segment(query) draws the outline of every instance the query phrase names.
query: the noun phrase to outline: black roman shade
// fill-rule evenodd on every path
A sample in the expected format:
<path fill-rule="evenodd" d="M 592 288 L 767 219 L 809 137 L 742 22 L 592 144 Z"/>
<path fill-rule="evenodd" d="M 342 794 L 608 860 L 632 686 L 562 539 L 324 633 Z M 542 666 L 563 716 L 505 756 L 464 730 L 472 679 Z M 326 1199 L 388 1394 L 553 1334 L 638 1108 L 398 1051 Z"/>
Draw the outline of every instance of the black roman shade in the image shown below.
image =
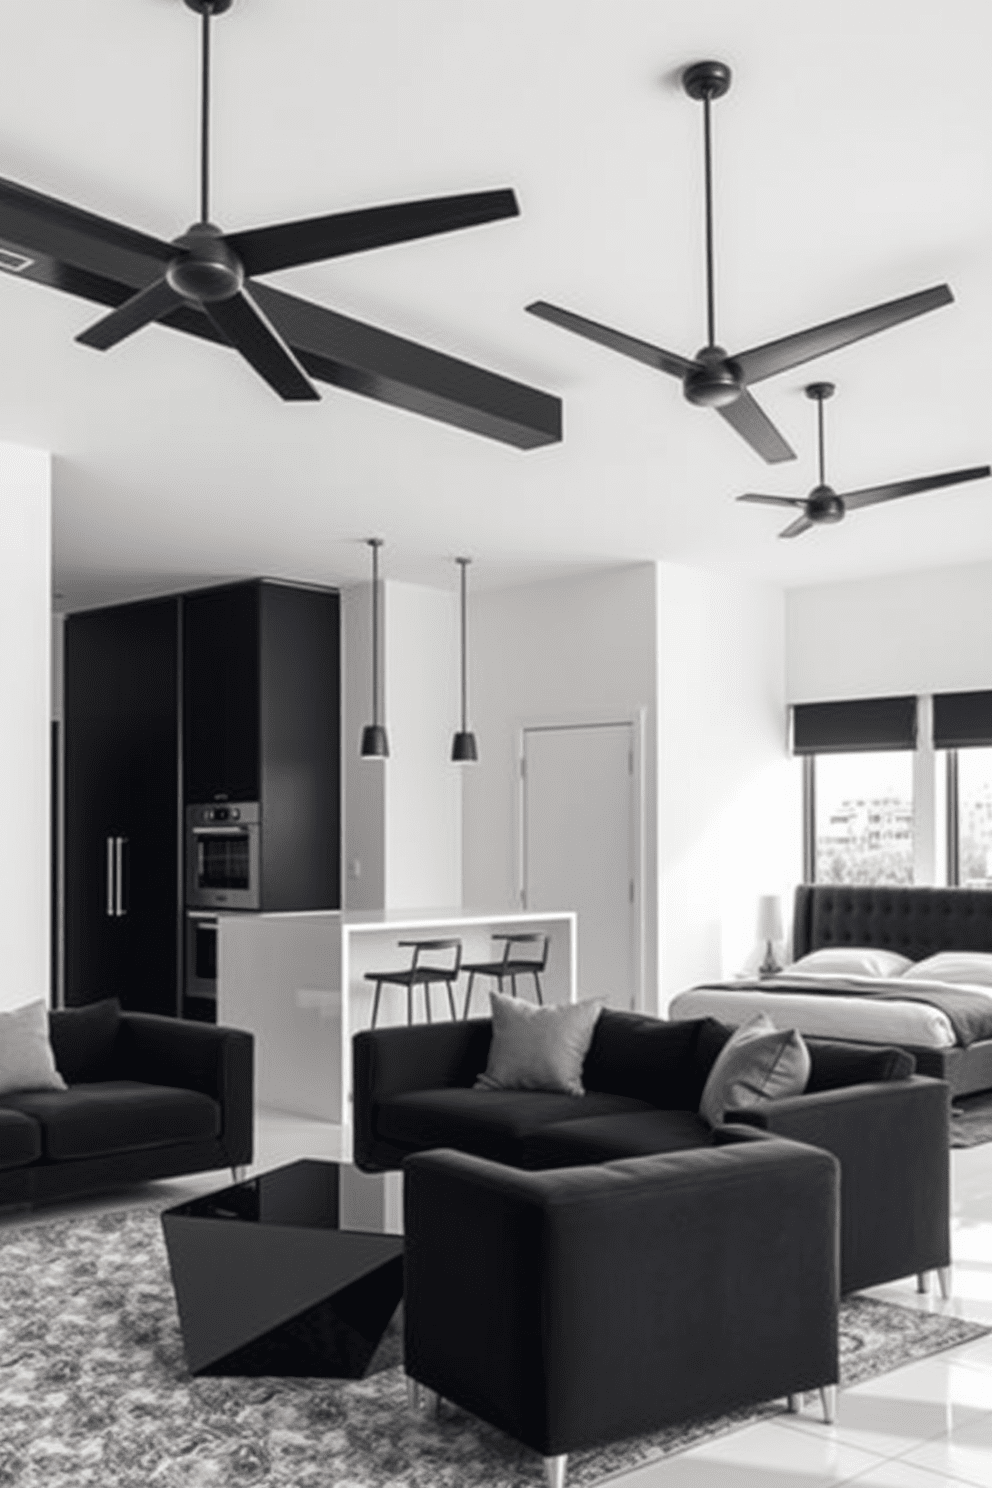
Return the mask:
<path fill-rule="evenodd" d="M 935 694 L 933 700 L 933 740 L 935 749 L 946 749 L 992 745 L 992 691 L 970 691 L 957 693 Z"/>
<path fill-rule="evenodd" d="M 793 752 L 802 755 L 890 750 L 910 750 L 916 747 L 917 699 L 913 695 L 798 704 L 793 708 Z"/>

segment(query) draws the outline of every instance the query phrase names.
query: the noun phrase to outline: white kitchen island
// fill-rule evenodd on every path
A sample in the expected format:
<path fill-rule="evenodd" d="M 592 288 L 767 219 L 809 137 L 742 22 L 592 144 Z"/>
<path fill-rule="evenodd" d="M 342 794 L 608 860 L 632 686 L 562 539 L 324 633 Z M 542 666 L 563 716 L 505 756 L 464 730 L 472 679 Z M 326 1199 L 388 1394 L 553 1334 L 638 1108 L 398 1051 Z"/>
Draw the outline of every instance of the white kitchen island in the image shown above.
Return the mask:
<path fill-rule="evenodd" d="M 546 973 L 542 975 L 543 998 L 550 1004 L 576 1001 L 576 915 L 572 912 L 489 912 L 456 910 L 220 914 L 218 922 L 217 1022 L 248 1030 L 255 1036 L 255 1093 L 258 1106 L 340 1126 L 339 1155 L 350 1160 L 352 1145 L 351 1037 L 370 1024 L 374 984 L 364 979 L 366 972 L 409 966 L 410 950 L 399 946 L 399 940 L 458 937 L 463 942 L 462 961 L 497 960 L 503 947 L 491 937 L 501 932 L 547 934 L 550 938 Z M 405 988 L 383 986 L 377 1026 L 407 1022 Z M 478 1017 L 487 1014 L 490 978 L 476 977 L 472 1013 Z M 435 1019 L 450 1018 L 446 991 L 436 984 L 433 995 Z M 535 996 L 531 976 L 518 977 L 518 993 L 529 1000 Z M 468 979 L 462 976 L 455 1004 L 460 1018 Z M 423 994 L 415 992 L 415 1018 L 423 1022 Z"/>

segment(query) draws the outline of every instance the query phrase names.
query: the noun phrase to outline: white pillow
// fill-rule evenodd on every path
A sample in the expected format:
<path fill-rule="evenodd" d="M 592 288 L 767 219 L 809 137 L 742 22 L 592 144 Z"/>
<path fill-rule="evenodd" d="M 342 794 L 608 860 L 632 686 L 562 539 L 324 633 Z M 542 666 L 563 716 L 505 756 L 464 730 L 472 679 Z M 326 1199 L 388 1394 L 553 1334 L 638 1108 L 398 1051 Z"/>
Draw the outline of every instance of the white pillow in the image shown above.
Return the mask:
<path fill-rule="evenodd" d="M 888 950 L 866 947 L 833 947 L 819 950 L 802 957 L 786 968 L 786 972 L 793 971 L 802 973 L 847 976 L 892 977 L 901 975 L 914 965 L 910 958 Z"/>
<path fill-rule="evenodd" d="M 950 983 L 967 983 L 992 987 L 992 954 L 976 952 L 942 952 L 914 964 L 903 975 L 903 981 L 928 980 Z"/>
<path fill-rule="evenodd" d="M 778 1030 L 765 1012 L 758 1012 L 735 1031 L 720 1052 L 710 1071 L 701 1096 L 699 1113 L 713 1128 L 721 1123 L 727 1110 L 751 1107 L 766 1099 L 775 1099 L 803 1093 L 811 1071 L 811 1060 L 807 1046 L 798 1030 Z"/>
<path fill-rule="evenodd" d="M 56 1067 L 54 1055 L 49 1038 L 48 1011 L 44 1001 L 39 999 L 16 1009 L 0 1012 L 0 1096 L 32 1090 L 65 1090 L 66 1084 Z"/>

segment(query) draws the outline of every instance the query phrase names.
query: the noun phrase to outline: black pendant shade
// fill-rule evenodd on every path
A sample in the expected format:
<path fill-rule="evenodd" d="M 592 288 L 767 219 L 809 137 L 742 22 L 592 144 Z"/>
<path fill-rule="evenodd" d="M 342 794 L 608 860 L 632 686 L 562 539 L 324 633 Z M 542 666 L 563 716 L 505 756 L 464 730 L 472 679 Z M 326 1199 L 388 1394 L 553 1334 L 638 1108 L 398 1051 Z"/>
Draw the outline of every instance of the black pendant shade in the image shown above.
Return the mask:
<path fill-rule="evenodd" d="M 454 734 L 451 755 L 452 762 L 475 762 L 478 758 L 477 742 L 474 733 L 468 729 L 467 720 L 467 626 L 466 581 L 467 567 L 471 560 L 467 558 L 457 558 L 460 569 L 460 650 L 461 686 L 461 728 Z"/>
<path fill-rule="evenodd" d="M 364 727 L 361 740 L 360 755 L 364 758 L 388 758 L 389 752 L 387 732 L 380 720 L 379 699 L 379 676 L 378 571 L 378 551 L 382 544 L 382 539 L 374 538 L 367 540 L 372 550 L 372 690 L 373 722 Z"/>

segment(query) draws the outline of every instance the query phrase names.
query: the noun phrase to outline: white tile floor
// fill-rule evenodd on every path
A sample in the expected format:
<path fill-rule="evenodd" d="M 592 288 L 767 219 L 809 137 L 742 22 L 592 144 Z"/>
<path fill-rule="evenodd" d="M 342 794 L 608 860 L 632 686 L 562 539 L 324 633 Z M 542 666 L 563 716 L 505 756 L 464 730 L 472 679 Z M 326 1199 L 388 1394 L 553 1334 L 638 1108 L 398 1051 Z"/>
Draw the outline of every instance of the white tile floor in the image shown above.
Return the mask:
<path fill-rule="evenodd" d="M 740 1430 L 671 1459 L 610 1480 L 610 1488 L 806 1488 L 853 1482 L 868 1488 L 953 1488 L 961 1483 L 992 1488 L 992 1334 L 985 1338 L 915 1363 L 839 1394 L 836 1425 L 826 1428 L 811 1405 L 807 1416 L 785 1416 Z M 992 1146 L 952 1152 L 954 1195 L 954 1294 L 948 1302 L 916 1295 L 914 1279 L 875 1289 L 874 1295 L 908 1306 L 958 1314 L 992 1326 Z M 261 1171 L 301 1156 L 337 1158 L 336 1130 L 321 1124 L 262 1111 L 256 1125 L 256 1161 L 250 1171 Z M 220 1185 L 223 1176 L 215 1173 L 146 1186 L 123 1201 L 120 1195 L 96 1203 L 50 1208 L 29 1218 L 36 1223 L 85 1209 L 120 1208 L 123 1202 L 146 1203 L 150 1197 L 176 1201 Z M 25 1214 L 0 1215 L 0 1223 L 25 1223 Z"/>

